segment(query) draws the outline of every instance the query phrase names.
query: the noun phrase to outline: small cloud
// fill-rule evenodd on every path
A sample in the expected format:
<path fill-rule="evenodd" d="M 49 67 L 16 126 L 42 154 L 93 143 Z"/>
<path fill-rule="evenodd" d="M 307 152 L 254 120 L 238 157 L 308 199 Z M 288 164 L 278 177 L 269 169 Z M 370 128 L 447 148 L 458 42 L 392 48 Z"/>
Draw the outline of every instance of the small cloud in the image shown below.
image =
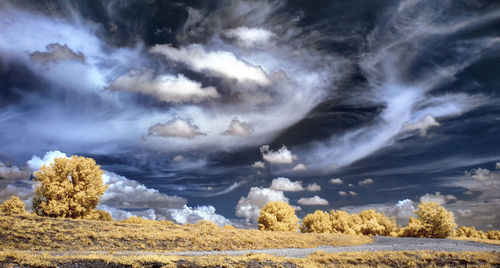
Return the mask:
<path fill-rule="evenodd" d="M 429 128 L 435 126 L 440 126 L 440 122 L 439 124 L 434 117 L 430 115 L 428 115 L 416 122 L 412 123 L 405 122 L 403 125 L 402 129 L 405 131 L 419 131 L 421 136 L 426 136 Z"/>
<path fill-rule="evenodd" d="M 56 158 L 67 158 L 66 154 L 56 150 L 52 151 L 46 152 L 43 158 L 37 157 L 39 156 L 33 156 L 29 161 L 28 159 L 27 164 L 30 170 L 34 172 L 34 171 L 38 171 L 42 166 L 51 165 L 49 164 L 53 163 Z"/>
<path fill-rule="evenodd" d="M 343 180 L 339 178 L 332 178 L 334 179 L 330 179 L 329 182 L 329 183 L 334 184 L 343 184 Z"/>
<path fill-rule="evenodd" d="M 261 28 L 249 28 L 244 26 L 225 31 L 224 34 L 227 38 L 236 39 L 238 45 L 245 47 L 250 47 L 267 45 L 270 42 L 271 38 L 275 37 L 275 34 L 265 29 Z"/>
<path fill-rule="evenodd" d="M 317 191 L 321 191 L 321 186 L 316 183 L 311 183 L 313 184 L 309 184 L 305 189 L 308 191 L 313 191 L 311 192 Z"/>
<path fill-rule="evenodd" d="M 263 159 L 268 162 L 272 164 L 289 164 L 293 163 L 293 161 L 297 159 L 297 156 L 295 155 L 283 145 L 278 151 L 273 151 L 269 149 L 269 145 L 265 145 L 260 148 L 260 149 Z"/>
<path fill-rule="evenodd" d="M 296 171 L 306 171 L 307 169 L 307 168 L 304 164 L 300 163 L 298 164 L 291 170 Z"/>
<path fill-rule="evenodd" d="M 261 161 L 256 161 L 253 165 L 252 163 L 252 168 L 265 168 L 265 163 Z"/>
<path fill-rule="evenodd" d="M 348 183 L 348 187 L 354 187 L 354 185 L 350 183 L 349 185 Z"/>
<path fill-rule="evenodd" d="M 459 216 L 462 217 L 471 217 L 473 214 L 471 209 L 458 209 L 455 211 L 457 211 Z"/>
<path fill-rule="evenodd" d="M 470 171 L 465 171 L 465 174 L 468 176 L 472 177 L 473 179 L 481 181 L 490 179 L 492 175 L 491 171 L 487 169 L 477 168 L 478 169 L 473 169 Z"/>
<path fill-rule="evenodd" d="M 155 96 L 160 101 L 168 103 L 185 103 L 189 102 L 193 103 L 197 103 L 211 99 L 220 98 L 216 88 L 210 86 L 208 87 L 203 87 L 201 83 L 193 81 L 182 75 L 173 76 L 171 75 L 163 75 L 154 77 L 154 70 L 147 70 L 141 71 L 133 70 L 121 76 L 120 76 L 110 83 L 106 89 L 117 91 L 121 90 L 125 91 L 141 93 L 147 95 Z"/>
<path fill-rule="evenodd" d="M 338 194 L 342 196 L 347 196 L 347 193 L 344 191 L 339 191 Z"/>
<path fill-rule="evenodd" d="M 46 46 L 46 52 L 42 52 L 36 51 L 30 54 L 30 59 L 35 62 L 47 63 L 52 62 L 56 63 L 62 61 L 68 60 L 73 61 L 77 61 L 85 64 L 85 58 L 82 52 L 75 52 L 69 48 L 66 44 L 62 45 L 55 43 L 51 43 Z"/>
<path fill-rule="evenodd" d="M 437 203 L 441 205 L 448 203 L 450 201 L 452 201 L 456 200 L 456 197 L 452 195 L 441 195 L 441 193 L 439 192 L 434 193 L 436 194 L 431 194 L 427 193 L 424 195 L 420 197 L 420 201 L 423 202 L 433 202 Z"/>
<path fill-rule="evenodd" d="M 349 193 L 351 196 L 355 196 L 359 194 L 353 191 L 349 191 Z"/>
<path fill-rule="evenodd" d="M 198 136 L 205 135 L 205 133 L 200 132 L 199 128 L 190 121 L 192 120 L 186 120 L 179 118 L 175 118 L 162 125 L 159 123 L 152 126 L 148 129 L 148 135 L 166 137 L 194 138 Z"/>
<path fill-rule="evenodd" d="M 474 193 L 472 191 L 468 190 L 469 191 L 464 191 L 463 194 L 468 195 L 474 195 Z"/>
<path fill-rule="evenodd" d="M 247 136 L 253 133 L 255 131 L 254 130 L 251 125 L 245 122 L 239 121 L 236 117 L 232 119 L 232 120 L 228 127 L 229 128 L 222 133 L 222 134 L 226 135 L 239 136 Z"/>
<path fill-rule="evenodd" d="M 177 162 L 181 162 L 184 161 L 184 157 L 182 155 L 178 155 L 174 157 L 173 160 L 173 161 Z"/>
<path fill-rule="evenodd" d="M 500 169 L 500 162 L 497 162 L 495 167 L 497 168 L 495 169 Z"/>
<path fill-rule="evenodd" d="M 327 200 L 323 199 L 316 195 L 314 197 L 306 198 L 301 198 L 298 200 L 298 204 L 303 205 L 328 205 L 329 203 Z"/>
<path fill-rule="evenodd" d="M 365 185 L 370 184 L 374 182 L 373 179 L 369 178 L 367 179 L 363 179 L 365 180 L 358 181 L 358 185 L 362 186 Z"/>
<path fill-rule="evenodd" d="M 232 223 L 223 216 L 216 213 L 216 209 L 212 206 L 198 206 L 193 208 L 186 205 L 181 209 L 170 209 L 168 210 L 172 218 L 175 222 L 179 224 L 194 223 L 198 222 L 200 220 L 208 220 L 217 224 L 222 227 L 226 225 L 230 225 Z"/>
<path fill-rule="evenodd" d="M 304 189 L 302 186 L 302 182 L 300 181 L 291 181 L 287 178 L 281 177 L 279 177 L 272 180 L 272 183 L 269 189 L 281 191 L 289 191 L 294 192 L 299 191 L 303 191 Z"/>

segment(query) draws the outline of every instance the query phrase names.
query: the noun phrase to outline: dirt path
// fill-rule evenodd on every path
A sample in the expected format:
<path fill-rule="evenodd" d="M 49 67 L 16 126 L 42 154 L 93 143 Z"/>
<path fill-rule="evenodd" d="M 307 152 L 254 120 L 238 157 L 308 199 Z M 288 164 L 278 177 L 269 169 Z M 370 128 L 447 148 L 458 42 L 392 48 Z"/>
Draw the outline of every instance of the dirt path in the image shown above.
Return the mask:
<path fill-rule="evenodd" d="M 445 239 L 411 238 L 385 237 L 374 237 L 373 243 L 358 246 L 340 247 L 325 246 L 314 248 L 294 248 L 272 249 L 246 250 L 220 251 L 194 251 L 172 252 L 128 251 L 113 251 L 114 255 L 132 256 L 145 255 L 166 255 L 189 256 L 216 255 L 216 254 L 225 255 L 241 255 L 261 253 L 287 257 L 295 257 L 302 258 L 316 251 L 335 252 L 370 251 L 413 251 L 420 250 L 443 251 L 491 251 L 500 252 L 500 245 L 494 245 L 478 243 L 474 242 Z M 71 251 L 62 253 L 54 253 L 59 255 L 62 254 L 75 255 L 95 253 L 106 253 L 104 252 L 87 252 Z"/>

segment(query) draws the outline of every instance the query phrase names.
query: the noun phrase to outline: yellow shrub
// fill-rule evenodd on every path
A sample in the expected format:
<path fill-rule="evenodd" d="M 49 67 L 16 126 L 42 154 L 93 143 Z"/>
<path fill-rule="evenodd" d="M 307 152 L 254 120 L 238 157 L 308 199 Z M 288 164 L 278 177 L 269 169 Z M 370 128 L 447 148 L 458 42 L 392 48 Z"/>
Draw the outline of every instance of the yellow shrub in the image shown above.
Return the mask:
<path fill-rule="evenodd" d="M 419 217 L 415 218 L 411 217 L 408 225 L 400 230 L 400 236 L 415 237 L 440 238 L 445 238 L 453 235 L 457 226 L 453 218 L 453 214 L 437 203 L 433 202 L 422 202 L 414 213 Z"/>
<path fill-rule="evenodd" d="M 487 234 L 488 239 L 495 240 L 500 240 L 500 231 L 496 230 L 490 230 L 492 231 L 488 231 Z"/>
<path fill-rule="evenodd" d="M 195 226 L 197 226 L 209 228 L 219 228 L 219 226 L 215 223 L 211 221 L 207 220 L 200 220 L 196 222 Z"/>
<path fill-rule="evenodd" d="M 112 219 L 111 215 L 107 212 L 102 210 L 93 210 L 83 218 L 87 219 L 94 220 L 111 221 Z"/>
<path fill-rule="evenodd" d="M 330 210 L 330 220 L 332 224 L 332 233 L 357 234 L 360 232 L 360 221 L 359 217 L 355 214 L 351 215 L 344 211 L 340 210 L 334 211 L 336 210 Z"/>
<path fill-rule="evenodd" d="M 390 219 L 383 214 L 379 213 L 372 209 L 370 210 L 364 210 L 357 215 L 360 217 L 361 223 L 360 232 L 364 235 L 378 235 L 387 236 L 391 234 L 396 228 L 395 218 Z"/>
<path fill-rule="evenodd" d="M 156 224 L 160 223 L 154 220 L 148 219 L 147 219 L 140 217 L 132 216 L 126 219 L 121 221 L 121 222 L 125 223 L 142 224 Z"/>
<path fill-rule="evenodd" d="M 38 215 L 55 217 L 84 218 L 94 210 L 98 203 L 99 199 L 105 191 L 108 186 L 103 185 L 102 176 L 102 171 L 93 159 L 77 156 L 73 156 L 70 158 L 57 158 L 48 166 L 42 166 L 39 171 L 35 173 L 35 181 L 41 182 L 36 187 L 33 199 L 33 209 Z"/>
<path fill-rule="evenodd" d="M 302 221 L 301 232 L 305 233 L 309 233 L 313 232 L 318 233 L 331 233 L 332 231 L 332 224 L 330 220 L 330 217 L 328 213 L 320 210 L 316 210 L 313 214 L 307 214 Z"/>
<path fill-rule="evenodd" d="M 258 219 L 258 224 L 259 230 L 280 231 L 285 231 L 296 232 L 298 228 L 298 222 L 299 220 L 295 214 L 295 209 L 286 203 L 279 201 L 274 201 L 267 204 L 261 209 L 259 218 Z"/>
<path fill-rule="evenodd" d="M 456 230 L 456 232 L 455 236 L 460 237 L 477 238 L 484 239 L 488 239 L 488 238 L 487 234 L 480 230 L 476 230 L 475 227 L 470 227 L 462 226 Z"/>
<path fill-rule="evenodd" d="M 26 213 L 25 208 L 24 202 L 23 202 L 16 196 L 12 196 L 1 204 L 0 205 L 0 214 L 15 215 L 24 214 Z"/>
<path fill-rule="evenodd" d="M 146 219 L 141 217 L 132 216 L 120 222 L 126 223 L 139 224 L 147 225 L 156 224 L 160 224 L 168 226 L 178 226 L 174 222 L 166 220 L 157 221 L 157 220 Z"/>

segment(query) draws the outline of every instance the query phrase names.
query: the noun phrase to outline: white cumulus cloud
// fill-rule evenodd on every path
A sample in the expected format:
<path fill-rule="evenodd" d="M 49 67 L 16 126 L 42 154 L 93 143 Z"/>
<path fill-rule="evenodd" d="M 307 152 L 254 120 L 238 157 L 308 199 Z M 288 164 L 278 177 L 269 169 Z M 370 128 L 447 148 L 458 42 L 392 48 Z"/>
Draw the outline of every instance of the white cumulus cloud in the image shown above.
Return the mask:
<path fill-rule="evenodd" d="M 175 48 L 169 45 L 156 45 L 150 49 L 151 52 L 160 54 L 173 61 L 182 62 L 191 69 L 198 72 L 206 71 L 218 76 L 231 79 L 235 79 L 239 82 L 252 81 L 260 85 L 265 86 L 270 85 L 271 81 L 262 69 L 245 62 L 237 58 L 233 53 L 226 51 L 206 51 L 201 45 L 193 44 L 179 48 Z"/>
<path fill-rule="evenodd" d="M 194 138 L 198 136 L 206 135 L 200 131 L 198 126 L 197 126 L 190 120 L 183 119 L 179 118 L 175 118 L 164 124 L 159 123 L 154 125 L 149 128 L 148 133 L 149 135 L 165 137 L 173 137 L 190 138 Z"/>
<path fill-rule="evenodd" d="M 327 205 L 329 204 L 328 200 L 318 197 L 320 196 L 315 195 L 314 197 L 306 198 L 301 198 L 298 200 L 298 204 L 303 205 Z"/>
<path fill-rule="evenodd" d="M 455 196 L 451 195 L 443 195 L 439 192 L 437 192 L 434 194 L 426 193 L 426 194 L 420 197 L 420 201 L 423 202 L 435 202 L 441 205 L 448 203 L 449 201 L 453 201 L 457 199 Z"/>
<path fill-rule="evenodd" d="M 428 115 L 413 123 L 404 122 L 403 125 L 402 129 L 405 131 L 419 131 L 422 136 L 426 136 L 427 134 L 428 129 L 434 126 L 440 126 L 440 123 L 436 121 L 436 120 L 433 116 L 429 115 Z"/>
<path fill-rule="evenodd" d="M 333 178 L 329 180 L 329 183 L 334 184 L 343 184 L 343 180 L 339 178 Z"/>
<path fill-rule="evenodd" d="M 66 154 L 56 150 L 57 151 L 50 151 L 45 154 L 43 158 L 37 157 L 39 156 L 34 156 L 29 160 L 27 162 L 28 167 L 33 171 L 37 171 L 43 166 L 49 165 L 54 162 L 55 158 L 67 158 Z"/>
<path fill-rule="evenodd" d="M 370 184 L 374 182 L 373 179 L 369 178 L 365 179 L 360 181 L 358 181 L 358 185 L 361 185 L 359 186 Z"/>
<path fill-rule="evenodd" d="M 256 161 L 253 165 L 252 163 L 252 168 L 265 168 L 265 163 L 261 161 Z"/>
<path fill-rule="evenodd" d="M 306 171 L 307 169 L 306 165 L 305 165 L 301 163 L 298 164 L 291 170 L 296 171 Z"/>
<path fill-rule="evenodd" d="M 313 184 L 309 184 L 308 187 L 307 185 L 305 189 L 308 191 L 312 191 L 312 192 L 316 191 L 320 191 L 321 190 L 321 186 L 316 183 L 311 183 Z"/>
<path fill-rule="evenodd" d="M 281 191 L 289 191 L 294 192 L 299 191 L 303 191 L 304 189 L 301 181 L 291 181 L 287 178 L 283 177 L 280 177 L 273 179 L 271 185 L 269 189 Z"/>
<path fill-rule="evenodd" d="M 265 145 L 260 148 L 260 149 L 263 159 L 268 162 L 272 164 L 289 164 L 293 163 L 293 161 L 297 159 L 297 156 L 295 155 L 283 145 L 278 151 L 274 151 L 270 150 L 269 145 Z"/>
<path fill-rule="evenodd" d="M 228 127 L 228 129 L 223 132 L 224 135 L 241 136 L 246 136 L 252 134 L 254 131 L 253 127 L 249 124 L 241 121 L 234 117 Z"/>
<path fill-rule="evenodd" d="M 193 81 L 182 75 L 173 76 L 171 75 L 163 75 L 154 77 L 154 70 L 147 70 L 141 71 L 133 70 L 121 76 L 120 76 L 110 83 L 107 89 L 112 90 L 121 90 L 155 96 L 159 100 L 163 102 L 176 103 L 184 103 L 189 102 L 198 103 L 210 99 L 214 99 L 220 97 L 215 87 L 203 87 L 201 83 Z"/>
<path fill-rule="evenodd" d="M 185 206 L 181 209 L 170 209 L 169 211 L 172 218 L 176 223 L 182 224 L 191 223 L 195 223 L 200 220 L 208 220 L 214 222 L 220 226 L 229 225 L 232 223 L 223 216 L 216 213 L 216 209 L 212 206 L 208 206 L 198 206 L 194 208 Z"/>
<path fill-rule="evenodd" d="M 283 192 L 265 188 L 256 187 L 252 187 L 248 193 L 247 197 L 241 197 L 236 207 L 236 216 L 239 217 L 245 218 L 247 223 L 255 223 L 260 213 L 260 210 L 268 203 L 272 201 L 281 201 L 287 203 L 290 201 L 285 197 Z"/>
<path fill-rule="evenodd" d="M 174 157 L 173 160 L 173 161 L 177 162 L 181 162 L 184 161 L 184 157 L 182 155 L 178 155 Z"/>

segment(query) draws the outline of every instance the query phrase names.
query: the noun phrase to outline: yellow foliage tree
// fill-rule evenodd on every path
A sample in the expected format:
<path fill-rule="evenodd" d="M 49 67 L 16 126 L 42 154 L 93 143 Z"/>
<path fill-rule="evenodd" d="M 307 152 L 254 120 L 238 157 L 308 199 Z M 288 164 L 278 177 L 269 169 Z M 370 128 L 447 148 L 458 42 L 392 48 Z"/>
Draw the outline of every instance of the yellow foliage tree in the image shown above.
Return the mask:
<path fill-rule="evenodd" d="M 286 203 L 281 201 L 274 201 L 268 203 L 261 209 L 259 218 L 258 219 L 258 224 L 259 230 L 278 231 L 283 231 L 296 232 L 298 228 L 298 219 L 295 213 L 295 209 Z"/>
<path fill-rule="evenodd" d="M 307 214 L 302 221 L 301 232 L 304 233 L 331 233 L 332 231 L 332 222 L 330 221 L 330 217 L 328 213 L 320 210 L 316 210 L 313 214 Z"/>
<path fill-rule="evenodd" d="M 457 226 L 453 218 L 453 214 L 437 203 L 433 202 L 422 202 L 414 213 L 419 217 L 415 218 L 411 217 L 408 225 L 400 230 L 400 236 L 411 237 L 443 238 L 445 238 L 453 235 Z"/>
<path fill-rule="evenodd" d="M 12 215 L 19 215 L 24 214 L 26 213 L 25 208 L 24 202 L 19 199 L 20 198 L 16 196 L 12 196 L 1 204 L 0 205 L 0 212 L 1 214 Z"/>
<path fill-rule="evenodd" d="M 85 218 L 94 213 L 94 209 L 98 204 L 100 198 L 107 188 L 103 183 L 102 176 L 103 172 L 93 159 L 79 156 L 73 156 L 70 158 L 57 158 L 48 166 L 42 166 L 39 171 L 35 172 L 35 180 L 40 182 L 36 187 L 33 200 L 33 209 L 38 215 L 54 217 Z"/>

